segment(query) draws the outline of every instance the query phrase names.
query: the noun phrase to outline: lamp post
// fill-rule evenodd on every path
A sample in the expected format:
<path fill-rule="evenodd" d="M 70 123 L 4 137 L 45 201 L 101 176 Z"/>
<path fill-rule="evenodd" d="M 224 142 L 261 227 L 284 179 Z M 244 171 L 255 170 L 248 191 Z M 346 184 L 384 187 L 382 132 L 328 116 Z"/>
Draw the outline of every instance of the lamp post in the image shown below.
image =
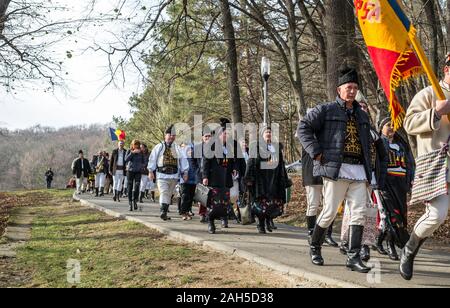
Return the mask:
<path fill-rule="evenodd" d="M 270 60 L 266 57 L 262 58 L 261 68 L 261 72 L 264 82 L 264 125 L 268 125 L 268 81 L 270 76 L 271 70 Z"/>

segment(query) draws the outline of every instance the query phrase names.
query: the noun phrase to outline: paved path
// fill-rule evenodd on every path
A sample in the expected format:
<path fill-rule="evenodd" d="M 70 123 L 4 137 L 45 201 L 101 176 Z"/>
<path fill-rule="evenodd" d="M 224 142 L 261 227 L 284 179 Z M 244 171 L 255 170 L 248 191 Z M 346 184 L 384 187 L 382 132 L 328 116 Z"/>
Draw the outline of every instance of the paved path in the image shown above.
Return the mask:
<path fill-rule="evenodd" d="M 34 214 L 34 209 L 31 207 L 24 207 L 20 208 L 14 209 L 11 215 L 10 221 L 3 237 L 6 239 L 6 243 L 1 245 L 0 246 L 0 259 L 5 258 L 15 258 L 17 248 L 24 245 L 30 239 L 31 235 L 31 225 L 33 220 Z"/>
<path fill-rule="evenodd" d="M 230 228 L 222 230 L 219 226 L 217 235 L 211 235 L 207 233 L 207 226 L 199 222 L 198 215 L 191 221 L 186 222 L 181 220 L 176 212 L 176 207 L 172 206 L 171 221 L 163 222 L 159 217 L 159 206 L 155 204 L 145 203 L 143 212 L 129 212 L 127 202 L 115 203 L 108 198 L 94 198 L 90 195 L 82 195 L 80 199 L 82 204 L 105 212 L 110 215 L 141 223 L 165 234 L 172 238 L 201 245 L 227 253 L 234 254 L 282 273 L 321 282 L 330 286 L 351 287 L 390 287 L 394 288 L 425 287 L 450 287 L 450 254 L 424 250 L 419 256 L 416 263 L 416 275 L 412 282 L 406 282 L 400 276 L 397 269 L 398 264 L 374 252 L 371 261 L 380 269 L 367 275 L 350 272 L 345 267 L 346 257 L 339 254 L 336 248 L 324 247 L 323 252 L 326 266 L 320 267 L 312 266 L 309 257 L 309 251 L 305 229 L 282 225 L 278 225 L 279 229 L 272 234 L 264 235 L 257 234 L 255 226 L 243 226 L 231 223 Z"/>

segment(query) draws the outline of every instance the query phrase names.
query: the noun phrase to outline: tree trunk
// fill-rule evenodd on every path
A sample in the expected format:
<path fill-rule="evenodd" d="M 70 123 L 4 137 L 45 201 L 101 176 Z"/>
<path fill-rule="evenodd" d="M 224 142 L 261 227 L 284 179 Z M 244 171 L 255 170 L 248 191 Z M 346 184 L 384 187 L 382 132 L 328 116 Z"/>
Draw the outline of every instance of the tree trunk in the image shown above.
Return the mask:
<path fill-rule="evenodd" d="M 333 0 L 325 0 L 326 16 L 325 24 L 327 36 L 327 91 L 329 100 L 334 100 L 337 94 L 336 90 L 339 71 L 343 65 L 350 66 L 357 68 L 358 60 L 356 47 L 353 42 L 355 41 L 355 26 L 353 9 L 350 3 Z"/>
<path fill-rule="evenodd" d="M 449 44 L 450 40 L 450 8 L 450 1 L 447 1 L 447 5 L 446 14 L 447 22 L 446 26 L 447 30 L 447 44 Z M 450 52 L 449 48 L 448 50 L 447 48 L 447 52 Z"/>
<path fill-rule="evenodd" d="M 423 4 L 427 20 L 426 24 L 429 31 L 430 44 L 429 50 L 430 62 L 436 74 L 439 72 L 439 53 L 438 48 L 439 50 L 438 33 L 438 22 L 436 18 L 435 7 L 435 0 L 421 0 L 422 4 Z"/>
<path fill-rule="evenodd" d="M 10 2 L 12 1 L 10 0 L 0 0 L 0 35 L 2 34 L 5 27 L 4 25 L 6 21 L 6 12 Z"/>
<path fill-rule="evenodd" d="M 235 123 L 243 123 L 239 84 L 238 65 L 237 46 L 236 48 L 235 32 L 230 7 L 228 0 L 221 0 L 221 6 L 223 21 L 223 28 L 224 38 L 226 43 L 227 49 L 227 63 L 229 74 L 229 87 L 232 117 L 232 121 Z"/>
<path fill-rule="evenodd" d="M 298 46 L 297 25 L 295 11 L 295 6 L 292 0 L 285 0 L 286 7 L 287 11 L 288 21 L 288 29 L 289 33 L 288 42 L 289 53 L 290 59 L 289 59 L 293 80 L 293 85 L 295 96 L 298 106 L 298 110 L 299 116 L 306 114 L 306 103 L 304 95 L 302 79 L 300 68 L 299 59 Z"/>

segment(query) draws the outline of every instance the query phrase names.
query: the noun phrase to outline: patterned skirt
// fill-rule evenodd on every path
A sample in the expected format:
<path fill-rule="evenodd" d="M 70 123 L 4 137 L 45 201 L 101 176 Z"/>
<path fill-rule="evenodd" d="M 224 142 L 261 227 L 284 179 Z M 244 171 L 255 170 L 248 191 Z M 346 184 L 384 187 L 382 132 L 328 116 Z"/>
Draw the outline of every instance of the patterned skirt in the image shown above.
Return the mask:
<path fill-rule="evenodd" d="M 263 198 L 253 203 L 252 211 L 254 215 L 259 216 L 263 216 L 274 219 L 275 218 L 281 216 L 283 213 L 283 204 L 282 200 L 270 200 Z"/>

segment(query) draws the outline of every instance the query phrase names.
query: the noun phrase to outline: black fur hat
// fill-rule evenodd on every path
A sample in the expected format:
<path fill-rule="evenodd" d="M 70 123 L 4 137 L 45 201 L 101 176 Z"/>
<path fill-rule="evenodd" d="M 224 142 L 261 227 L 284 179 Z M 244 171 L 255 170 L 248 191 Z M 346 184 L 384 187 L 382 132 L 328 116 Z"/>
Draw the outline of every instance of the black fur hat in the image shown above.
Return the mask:
<path fill-rule="evenodd" d="M 359 85 L 359 79 L 358 74 L 356 70 L 352 68 L 345 68 L 339 72 L 338 85 L 338 87 L 348 83 L 355 83 Z"/>

